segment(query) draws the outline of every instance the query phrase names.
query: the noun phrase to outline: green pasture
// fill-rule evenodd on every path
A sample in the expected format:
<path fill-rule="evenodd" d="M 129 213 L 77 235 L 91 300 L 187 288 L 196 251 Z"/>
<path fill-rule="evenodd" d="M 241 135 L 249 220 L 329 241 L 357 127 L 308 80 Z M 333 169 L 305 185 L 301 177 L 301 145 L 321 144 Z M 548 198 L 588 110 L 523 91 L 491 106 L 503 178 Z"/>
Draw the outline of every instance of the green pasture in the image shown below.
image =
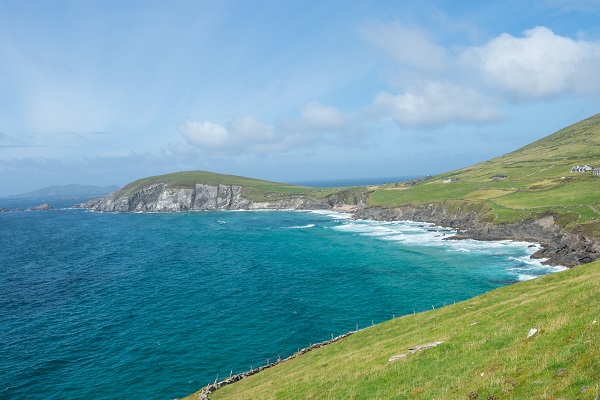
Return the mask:
<path fill-rule="evenodd" d="M 600 118 L 599 114 L 557 132 L 511 153 L 462 169 L 439 175 L 410 187 L 401 187 L 405 190 L 394 190 L 392 185 L 372 191 L 369 198 L 369 206 L 395 207 L 404 205 L 419 206 L 435 203 L 443 203 L 449 200 L 462 201 L 466 204 L 473 202 L 484 202 L 489 208 L 487 214 L 481 216 L 488 221 L 498 223 L 516 222 L 546 212 L 553 212 L 563 219 L 570 218 L 569 227 L 600 218 L 600 176 L 587 172 L 583 173 L 571 172 L 571 168 L 576 165 L 587 165 L 600 168 Z M 446 178 L 453 180 L 449 183 L 443 183 Z"/>
<path fill-rule="evenodd" d="M 600 393 L 600 264 L 595 262 L 566 271 L 504 287 L 466 301 L 415 315 L 408 315 L 368 328 L 328 346 L 313 351 L 221 389 L 211 395 L 211 399 L 505 399 L 595 399 Z M 408 347 L 439 341 L 445 342 L 436 347 L 410 354 Z M 409 352 L 407 357 L 393 362 L 387 361 L 391 356 Z M 532 328 L 539 330 L 531 337 L 526 337 Z M 185 399 L 198 398 L 193 394 Z"/>
<path fill-rule="evenodd" d="M 166 183 L 171 187 L 182 188 L 193 188 L 196 184 L 225 185 L 235 185 L 242 186 L 242 193 L 245 197 L 254 201 L 269 201 L 303 195 L 316 199 L 320 199 L 332 193 L 338 193 L 340 189 L 313 188 L 295 185 L 267 181 L 232 175 L 228 175 L 202 171 L 183 171 L 176 173 L 149 177 L 137 180 L 125 186 L 122 190 L 129 194 L 153 184 Z"/>

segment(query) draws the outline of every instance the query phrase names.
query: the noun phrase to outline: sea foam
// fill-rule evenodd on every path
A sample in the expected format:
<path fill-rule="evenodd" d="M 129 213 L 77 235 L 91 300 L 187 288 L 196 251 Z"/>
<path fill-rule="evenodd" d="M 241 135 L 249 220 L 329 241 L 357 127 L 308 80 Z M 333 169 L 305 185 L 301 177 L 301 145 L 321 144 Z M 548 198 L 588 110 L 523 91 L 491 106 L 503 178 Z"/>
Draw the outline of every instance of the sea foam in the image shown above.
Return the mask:
<path fill-rule="evenodd" d="M 340 232 L 355 234 L 380 240 L 393 242 L 412 247 L 421 247 L 440 248 L 450 252 L 478 254 L 499 257 L 503 259 L 504 270 L 518 280 L 525 280 L 534 278 L 548 273 L 561 271 L 567 268 L 562 266 L 549 266 L 542 264 L 546 259 L 533 259 L 529 257 L 541 247 L 537 244 L 510 240 L 490 241 L 481 241 L 470 239 L 455 240 L 450 238 L 458 232 L 429 223 L 406 221 L 390 222 L 366 221 L 362 220 L 356 221 L 345 220 L 333 228 Z M 518 256 L 514 255 L 515 251 L 523 254 Z"/>

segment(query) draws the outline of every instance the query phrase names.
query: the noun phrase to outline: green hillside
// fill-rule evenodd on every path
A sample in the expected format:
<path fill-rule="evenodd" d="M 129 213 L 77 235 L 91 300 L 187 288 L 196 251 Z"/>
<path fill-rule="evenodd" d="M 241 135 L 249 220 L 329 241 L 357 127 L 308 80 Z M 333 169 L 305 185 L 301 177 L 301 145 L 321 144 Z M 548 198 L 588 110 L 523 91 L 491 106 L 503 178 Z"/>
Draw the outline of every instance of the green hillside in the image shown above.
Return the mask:
<path fill-rule="evenodd" d="M 328 346 L 315 350 L 216 391 L 210 395 L 211 399 L 495 399 L 596 399 L 600 392 L 600 270 L 600 261 L 569 270 L 501 288 L 470 300 L 427 312 L 398 318 L 366 329 Z M 443 340 L 439 346 L 411 354 L 406 350 L 410 347 Z M 405 358 L 390 362 L 390 356 L 409 353 Z M 526 337 L 532 327 L 539 331 L 531 337 Z M 196 393 L 185 399 L 198 399 Z"/>
<path fill-rule="evenodd" d="M 433 202 L 447 202 L 450 207 L 469 207 L 484 214 L 486 220 L 497 223 L 514 222 L 549 211 L 559 215 L 558 222 L 571 229 L 578 225 L 588 233 L 598 234 L 599 224 L 589 222 L 600 217 L 600 177 L 588 172 L 582 173 L 570 172 L 574 165 L 600 167 L 600 113 L 508 154 L 462 169 L 442 174 L 408 187 L 401 184 L 382 186 L 371 194 L 370 205 L 377 206 L 423 205 Z"/>
<path fill-rule="evenodd" d="M 501 288 L 464 302 L 420 314 L 404 316 L 363 330 L 330 345 L 310 352 L 218 390 L 210 395 L 210 399 L 407 399 L 600 399 L 600 261 L 555 274 Z M 486 221 L 502 224 L 553 213 L 557 223 L 570 230 L 597 236 L 600 230 L 600 177 L 588 172 L 570 172 L 574 165 L 600 166 L 600 113 L 506 155 L 470 167 L 440 175 L 408 185 L 397 183 L 369 189 L 368 205 L 388 207 L 443 204 L 449 212 L 476 212 Z M 408 348 L 432 342 L 443 342 L 439 346 L 410 354 Z M 408 352 L 408 357 L 389 362 L 389 357 Z M 528 337 L 531 328 L 538 332 Z M 187 398 L 199 398 L 197 393 Z"/>
<path fill-rule="evenodd" d="M 247 198 L 256 201 L 271 200 L 275 196 L 294 196 L 305 195 L 311 198 L 320 199 L 330 194 L 339 192 L 339 189 L 320 189 L 281 183 L 272 182 L 238 176 L 221 174 L 203 171 L 185 171 L 169 174 L 149 177 L 137 180 L 127 185 L 121 190 L 129 194 L 153 184 L 157 184 L 163 182 L 172 187 L 182 188 L 193 188 L 195 184 L 228 185 L 237 185 L 243 187 L 242 194 Z"/>

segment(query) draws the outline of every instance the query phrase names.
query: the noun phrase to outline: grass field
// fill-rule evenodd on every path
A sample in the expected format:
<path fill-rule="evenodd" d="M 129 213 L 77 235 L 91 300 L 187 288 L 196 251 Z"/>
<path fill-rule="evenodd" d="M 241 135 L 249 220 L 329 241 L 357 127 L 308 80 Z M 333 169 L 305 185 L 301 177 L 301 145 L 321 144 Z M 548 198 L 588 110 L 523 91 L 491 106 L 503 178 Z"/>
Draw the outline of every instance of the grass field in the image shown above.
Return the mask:
<path fill-rule="evenodd" d="M 211 393 L 210 399 L 511 399 L 599 399 L 600 393 L 600 261 L 547 276 L 501 288 L 464 302 L 419 314 L 401 317 L 358 332 L 340 341 L 313 351 Z M 552 213 L 560 226 L 590 236 L 600 236 L 600 177 L 587 173 L 570 173 L 574 165 L 600 166 L 600 113 L 506 155 L 463 169 L 442 174 L 409 187 L 393 184 L 369 188 L 368 205 L 391 207 L 406 205 L 418 206 L 433 203 L 442 204 L 450 212 L 475 212 L 490 222 L 507 223 Z M 254 183 L 259 191 L 285 191 L 289 193 L 310 193 L 311 189 L 268 183 Z M 436 341 L 444 342 L 439 346 L 415 353 L 396 361 L 387 361 L 391 356 L 407 352 L 409 347 Z M 526 337 L 531 328 L 539 330 L 531 337 Z M 500 179 L 492 178 L 498 174 L 507 175 Z"/>
<path fill-rule="evenodd" d="M 483 203 L 489 211 L 484 219 L 498 223 L 514 222 L 550 211 L 556 214 L 574 214 L 577 218 L 570 218 L 569 228 L 598 219 L 600 215 L 600 176 L 596 176 L 591 173 L 570 173 L 571 168 L 576 165 L 589 165 L 593 167 L 600 167 L 600 113 L 506 155 L 459 170 L 439 175 L 401 191 L 386 190 L 394 186 L 382 187 L 372 192 L 369 199 L 369 205 L 391 207 L 405 205 L 417 206 L 451 199 L 468 203 Z M 452 183 L 442 183 L 445 178 L 453 178 Z M 496 175 L 507 175 L 502 179 L 492 179 Z"/>
<path fill-rule="evenodd" d="M 227 175 L 203 171 L 183 171 L 176 173 L 149 177 L 137 180 L 127 185 L 121 190 L 129 194 L 146 187 L 150 185 L 164 182 L 173 187 L 193 188 L 195 184 L 226 185 L 237 185 L 243 187 L 242 192 L 243 196 L 254 201 L 264 201 L 302 195 L 317 199 L 321 199 L 329 194 L 340 192 L 340 189 L 313 188 L 282 183 L 273 182 L 231 175 Z"/>
<path fill-rule="evenodd" d="M 600 393 L 600 263 L 596 262 L 569 270 L 501 288 L 470 300 L 423 313 L 401 317 L 361 331 L 329 346 L 313 351 L 221 389 L 210 395 L 211 399 L 497 399 L 596 399 Z M 391 356 L 407 352 L 408 347 L 443 340 L 440 346 L 408 355 L 405 359 L 389 362 Z M 527 338 L 530 328 L 539 329 L 534 336 Z M 185 399 L 198 398 L 194 394 Z"/>
<path fill-rule="evenodd" d="M 432 203 L 453 204 L 456 209 L 482 210 L 484 220 L 497 223 L 516 222 L 552 211 L 561 221 L 567 221 L 566 229 L 575 229 L 600 217 L 600 177 L 590 173 L 570 173 L 571 168 L 575 165 L 588 165 L 600 168 L 600 114 L 568 127 L 511 153 L 462 169 L 442 174 L 409 187 L 398 183 L 365 188 L 313 188 L 201 171 L 189 171 L 140 179 L 121 189 L 128 195 L 153 183 L 164 182 L 173 187 L 193 187 L 196 183 L 237 185 L 242 186 L 242 196 L 254 201 L 270 201 L 302 196 L 315 200 L 320 200 L 334 193 L 344 200 L 367 199 L 367 206 L 395 207 L 405 205 L 418 206 Z M 587 231 L 594 233 L 599 230 L 586 227 Z M 452 178 L 451 183 L 443 183 L 446 178 Z M 493 179 L 497 175 L 506 175 L 501 179 Z M 349 192 L 361 193 L 355 196 Z"/>

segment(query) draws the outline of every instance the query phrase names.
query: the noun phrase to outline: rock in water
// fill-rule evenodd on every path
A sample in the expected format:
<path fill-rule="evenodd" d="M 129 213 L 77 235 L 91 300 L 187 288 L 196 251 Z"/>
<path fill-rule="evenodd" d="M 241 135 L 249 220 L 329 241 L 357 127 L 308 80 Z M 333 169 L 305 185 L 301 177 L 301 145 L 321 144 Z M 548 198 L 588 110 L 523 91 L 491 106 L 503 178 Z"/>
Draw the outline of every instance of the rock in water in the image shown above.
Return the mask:
<path fill-rule="evenodd" d="M 25 211 L 33 211 L 46 210 L 50 210 L 54 209 L 47 203 L 46 203 L 33 207 L 29 208 Z"/>

